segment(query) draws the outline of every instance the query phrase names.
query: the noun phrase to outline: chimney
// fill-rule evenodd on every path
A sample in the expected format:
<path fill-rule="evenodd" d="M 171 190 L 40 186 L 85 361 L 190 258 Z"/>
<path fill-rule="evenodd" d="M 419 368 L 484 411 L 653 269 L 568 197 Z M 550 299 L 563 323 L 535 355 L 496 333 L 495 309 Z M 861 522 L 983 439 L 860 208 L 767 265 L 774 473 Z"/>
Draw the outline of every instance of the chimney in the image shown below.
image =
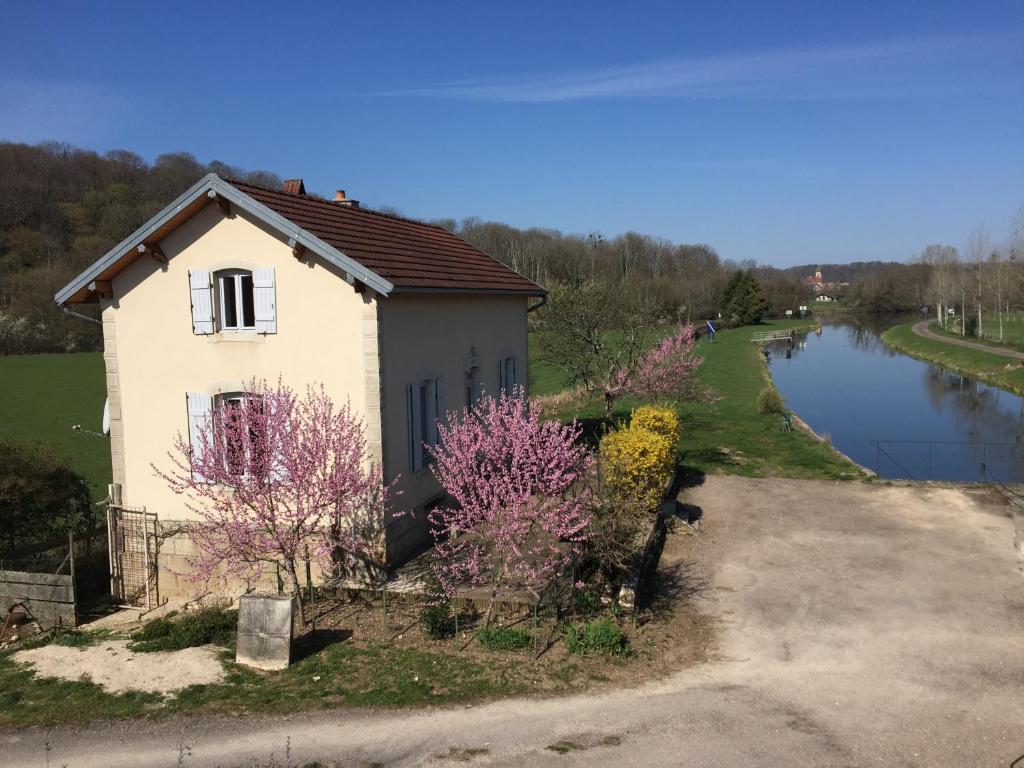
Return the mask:
<path fill-rule="evenodd" d="M 358 208 L 359 206 L 359 201 L 347 198 L 344 190 L 337 190 L 335 195 L 334 202 L 351 207 Z"/>
<path fill-rule="evenodd" d="M 282 188 L 285 193 L 293 195 L 306 195 L 303 179 L 299 178 L 285 180 L 282 185 Z"/>

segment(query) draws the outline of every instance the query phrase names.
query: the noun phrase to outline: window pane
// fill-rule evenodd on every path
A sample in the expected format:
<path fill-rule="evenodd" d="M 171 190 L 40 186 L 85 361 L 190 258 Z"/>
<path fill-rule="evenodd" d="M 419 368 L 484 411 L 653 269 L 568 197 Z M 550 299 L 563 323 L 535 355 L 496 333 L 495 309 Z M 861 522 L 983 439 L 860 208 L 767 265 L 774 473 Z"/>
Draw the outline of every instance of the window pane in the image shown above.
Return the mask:
<path fill-rule="evenodd" d="M 242 327 L 249 328 L 255 328 L 254 306 L 253 279 L 251 275 L 247 274 L 243 274 L 240 278 L 241 304 L 242 310 Z"/>
<path fill-rule="evenodd" d="M 234 276 L 227 276 L 219 278 L 221 282 L 222 312 L 221 324 L 223 328 L 237 328 L 237 308 Z"/>
<path fill-rule="evenodd" d="M 243 429 L 244 425 L 243 416 L 243 402 L 238 399 L 224 399 L 221 406 L 228 410 L 224 425 L 226 430 L 225 439 L 225 462 L 230 473 L 237 476 L 243 475 L 245 471 L 245 450 Z"/>

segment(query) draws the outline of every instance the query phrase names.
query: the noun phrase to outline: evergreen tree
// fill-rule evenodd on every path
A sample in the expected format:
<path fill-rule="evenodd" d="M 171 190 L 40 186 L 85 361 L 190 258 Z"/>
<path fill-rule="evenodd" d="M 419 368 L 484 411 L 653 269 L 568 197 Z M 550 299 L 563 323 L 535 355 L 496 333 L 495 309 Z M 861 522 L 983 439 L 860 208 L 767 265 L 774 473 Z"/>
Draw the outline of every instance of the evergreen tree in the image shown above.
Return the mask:
<path fill-rule="evenodd" d="M 757 324 L 763 319 L 768 307 L 768 302 L 758 282 L 751 271 L 738 270 L 733 276 L 727 285 L 721 302 L 723 318 L 727 325 L 734 327 Z"/>

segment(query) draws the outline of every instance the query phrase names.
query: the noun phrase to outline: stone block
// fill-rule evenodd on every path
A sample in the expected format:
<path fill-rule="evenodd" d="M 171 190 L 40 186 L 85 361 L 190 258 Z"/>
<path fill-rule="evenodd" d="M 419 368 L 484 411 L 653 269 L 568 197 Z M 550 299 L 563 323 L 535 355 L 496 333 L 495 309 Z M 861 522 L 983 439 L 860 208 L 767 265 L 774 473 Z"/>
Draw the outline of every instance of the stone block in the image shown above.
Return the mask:
<path fill-rule="evenodd" d="M 295 608 L 293 597 L 259 594 L 248 594 L 239 597 L 239 609 L 236 663 L 265 670 L 280 670 L 288 667 L 290 660 L 293 620 Z"/>

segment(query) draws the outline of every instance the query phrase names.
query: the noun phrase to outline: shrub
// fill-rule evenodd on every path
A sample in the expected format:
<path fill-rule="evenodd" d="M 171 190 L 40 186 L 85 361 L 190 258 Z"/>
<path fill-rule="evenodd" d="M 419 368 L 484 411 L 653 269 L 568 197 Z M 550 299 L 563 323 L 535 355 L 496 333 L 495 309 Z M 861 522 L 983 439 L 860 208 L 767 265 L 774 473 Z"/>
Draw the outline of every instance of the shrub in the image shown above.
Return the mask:
<path fill-rule="evenodd" d="M 491 651 L 502 650 L 519 650 L 530 646 L 533 642 L 532 637 L 526 630 L 520 628 L 488 626 L 481 630 L 477 637 L 479 643 Z"/>
<path fill-rule="evenodd" d="M 783 398 L 777 389 L 771 385 L 767 385 L 758 395 L 756 401 L 756 406 L 758 413 L 765 415 L 772 414 L 781 414 L 785 411 Z"/>
<path fill-rule="evenodd" d="M 661 406 L 641 406 L 632 411 L 630 423 L 631 427 L 642 428 L 663 436 L 668 439 L 671 445 L 675 446 L 679 440 L 681 427 L 678 415 L 674 409 Z"/>
<path fill-rule="evenodd" d="M 629 650 L 629 645 L 627 637 L 611 618 L 605 617 L 580 625 L 569 625 L 566 629 L 563 637 L 567 650 L 571 653 L 581 655 L 592 653 L 606 653 L 615 655 L 626 654 Z"/>
<path fill-rule="evenodd" d="M 227 610 L 219 608 L 205 608 L 180 615 L 172 613 L 150 622 L 133 635 L 129 648 L 134 651 L 143 652 L 170 651 L 209 644 L 228 646 L 234 643 L 237 629 L 238 610 Z"/>
<path fill-rule="evenodd" d="M 611 431 L 602 438 L 600 445 L 601 469 L 604 482 L 610 494 L 611 500 L 616 506 L 638 503 L 649 512 L 655 510 L 661 502 L 666 477 L 674 465 L 674 445 L 664 436 L 643 428 L 632 426 Z"/>
<path fill-rule="evenodd" d="M 91 508 L 89 491 L 86 481 L 69 467 L 68 461 L 45 446 L 0 441 L 0 522 L 0 552 L 19 546 L 44 542 L 61 535 L 66 535 L 69 530 L 79 533 L 91 532 L 100 520 Z"/>
<path fill-rule="evenodd" d="M 593 587 L 586 587 L 579 589 L 573 589 L 571 598 L 573 613 L 578 616 L 588 616 L 593 615 L 600 611 L 601 607 L 601 596 L 599 590 Z"/>
<path fill-rule="evenodd" d="M 442 640 L 455 636 L 455 619 L 447 602 L 426 606 L 420 613 L 420 617 L 429 638 L 436 640 Z"/>

